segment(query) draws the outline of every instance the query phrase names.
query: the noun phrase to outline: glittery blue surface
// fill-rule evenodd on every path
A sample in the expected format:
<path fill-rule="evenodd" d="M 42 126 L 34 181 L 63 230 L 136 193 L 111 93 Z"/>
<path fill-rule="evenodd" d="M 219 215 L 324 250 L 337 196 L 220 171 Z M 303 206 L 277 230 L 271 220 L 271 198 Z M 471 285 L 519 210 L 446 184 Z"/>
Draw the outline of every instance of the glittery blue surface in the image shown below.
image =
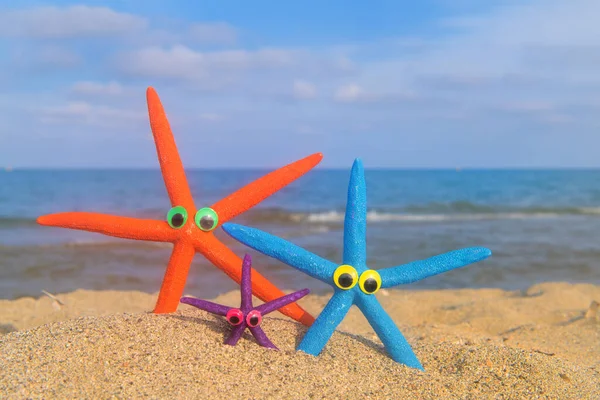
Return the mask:
<path fill-rule="evenodd" d="M 320 353 L 337 327 L 342 321 L 352 305 L 356 305 L 365 316 L 383 343 L 390 357 L 396 361 L 414 368 L 424 369 L 405 338 L 373 294 L 366 293 L 358 283 L 348 289 L 339 288 L 333 280 L 335 271 L 339 265 L 305 250 L 287 241 L 259 230 L 232 223 L 226 223 L 221 227 L 233 238 L 262 253 L 277 259 L 313 277 L 331 285 L 334 289 L 334 294 L 298 346 L 298 350 L 317 356 Z M 349 265 L 354 268 L 359 276 L 369 269 L 366 263 L 366 218 L 367 214 L 366 187 L 362 163 L 358 158 L 353 165 L 349 184 L 344 226 L 344 240 L 343 265 Z M 380 288 L 387 288 L 413 282 L 485 259 L 492 254 L 488 248 L 474 247 L 450 252 L 426 259 L 399 266 L 378 270 L 381 280 Z"/>

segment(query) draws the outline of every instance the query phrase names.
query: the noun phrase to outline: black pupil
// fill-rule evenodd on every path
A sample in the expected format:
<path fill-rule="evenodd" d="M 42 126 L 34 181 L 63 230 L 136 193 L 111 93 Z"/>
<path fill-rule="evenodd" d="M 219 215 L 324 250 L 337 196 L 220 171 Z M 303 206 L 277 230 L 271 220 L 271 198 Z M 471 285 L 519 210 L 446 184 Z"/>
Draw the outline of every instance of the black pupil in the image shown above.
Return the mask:
<path fill-rule="evenodd" d="M 338 278 L 338 282 L 341 287 L 347 288 L 353 285 L 353 278 L 351 274 L 347 273 L 342 273 Z"/>
<path fill-rule="evenodd" d="M 183 223 L 184 221 L 184 217 L 181 213 L 177 213 L 172 216 L 171 221 L 172 225 L 176 227 L 180 227 Z"/>
<path fill-rule="evenodd" d="M 234 316 L 230 317 L 230 322 L 233 324 L 237 324 L 239 322 L 239 318 L 237 316 Z"/>
<path fill-rule="evenodd" d="M 259 320 L 258 317 L 255 316 L 250 318 L 250 324 L 254 326 L 257 325 Z"/>
<path fill-rule="evenodd" d="M 376 280 L 373 278 L 369 278 L 365 280 L 364 284 L 364 288 L 366 292 L 371 293 L 375 292 L 377 289 L 378 284 Z"/>
<path fill-rule="evenodd" d="M 200 225 L 203 229 L 207 229 L 207 230 L 212 228 L 214 224 L 214 222 L 213 218 L 209 215 L 204 215 L 206 216 L 201 217 L 200 221 Z"/>

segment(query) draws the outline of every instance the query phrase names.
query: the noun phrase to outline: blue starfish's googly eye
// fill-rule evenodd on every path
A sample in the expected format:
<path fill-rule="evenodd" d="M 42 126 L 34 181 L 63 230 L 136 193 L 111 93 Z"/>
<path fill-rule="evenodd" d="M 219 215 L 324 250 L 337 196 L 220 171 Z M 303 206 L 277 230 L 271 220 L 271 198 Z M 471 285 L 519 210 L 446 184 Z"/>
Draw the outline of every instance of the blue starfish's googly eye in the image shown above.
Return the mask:
<path fill-rule="evenodd" d="M 360 275 L 359 282 L 359 286 L 362 291 L 366 294 L 373 294 L 377 292 L 381 286 L 381 278 L 378 272 L 374 270 L 367 270 Z"/>
<path fill-rule="evenodd" d="M 335 285 L 339 288 L 343 290 L 349 290 L 357 284 L 358 280 L 358 274 L 355 268 L 349 265 L 341 265 L 335 270 L 333 278 Z"/>

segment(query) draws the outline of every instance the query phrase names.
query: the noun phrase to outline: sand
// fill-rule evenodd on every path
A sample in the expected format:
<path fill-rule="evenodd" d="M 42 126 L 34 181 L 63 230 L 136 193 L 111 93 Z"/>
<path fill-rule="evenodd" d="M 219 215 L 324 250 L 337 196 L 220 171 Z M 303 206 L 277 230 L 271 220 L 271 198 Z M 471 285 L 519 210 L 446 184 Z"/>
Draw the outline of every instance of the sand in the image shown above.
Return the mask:
<path fill-rule="evenodd" d="M 281 352 L 260 348 L 248 333 L 234 348 L 222 344 L 229 328 L 224 320 L 185 305 L 176 314 L 158 315 L 148 313 L 157 297 L 145 293 L 77 291 L 56 296 L 63 305 L 47 297 L 0 302 L 0 352 L 0 393 L 2 398 L 235 398 L 338 398 L 449 399 L 512 398 L 600 399 L 600 316 L 594 301 L 600 302 L 600 286 L 585 284 L 548 283 L 535 286 L 524 292 L 510 292 L 494 289 L 427 291 L 380 291 L 377 296 L 408 339 L 427 371 L 421 372 L 395 363 L 386 356 L 379 341 L 358 309 L 353 308 L 320 356 L 315 357 L 293 350 L 306 329 L 277 313 L 264 319 L 263 328 Z M 310 295 L 299 303 L 317 315 L 329 297 Z M 239 305 L 239 292 L 231 292 L 214 300 L 229 305 Z"/>

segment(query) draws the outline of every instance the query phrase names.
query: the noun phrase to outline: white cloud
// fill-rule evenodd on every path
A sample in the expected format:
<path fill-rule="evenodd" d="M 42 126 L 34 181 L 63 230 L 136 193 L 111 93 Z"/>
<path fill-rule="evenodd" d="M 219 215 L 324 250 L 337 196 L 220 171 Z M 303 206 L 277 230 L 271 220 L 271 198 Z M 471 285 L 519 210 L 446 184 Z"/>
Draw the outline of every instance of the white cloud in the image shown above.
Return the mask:
<path fill-rule="evenodd" d="M 362 88 L 358 85 L 354 83 L 350 83 L 352 84 L 347 84 L 342 86 L 337 89 L 334 95 L 335 100 L 342 102 L 354 102 L 359 100 L 363 95 L 364 97 L 364 92 Z"/>
<path fill-rule="evenodd" d="M 506 111 L 519 112 L 534 113 L 551 111 L 555 109 L 555 105 L 545 101 L 523 102 L 518 101 L 500 105 L 499 108 Z"/>
<path fill-rule="evenodd" d="M 218 44 L 234 44 L 237 40 L 237 30 L 229 24 L 222 22 L 215 22 L 213 23 L 196 23 L 191 25 L 188 31 L 188 35 L 191 40 L 201 43 Z"/>
<path fill-rule="evenodd" d="M 303 135 L 313 135 L 318 133 L 314 128 L 308 125 L 300 125 L 296 128 L 296 132 Z"/>
<path fill-rule="evenodd" d="M 82 101 L 69 102 L 64 105 L 48 107 L 43 107 L 39 109 L 39 118 L 42 123 L 49 124 L 70 124 L 74 123 L 99 126 L 112 125 L 120 123 L 126 123 L 135 122 L 147 119 L 147 116 L 145 112 L 113 107 L 102 105 L 95 105 Z"/>
<path fill-rule="evenodd" d="M 293 94 L 295 98 L 300 99 L 314 99 L 317 95 L 317 89 L 315 85 L 309 82 L 301 80 L 295 80 L 293 84 Z"/>
<path fill-rule="evenodd" d="M 105 7 L 93 7 L 81 5 L 62 8 L 47 6 L 13 10 L 7 10 L 0 12 L 0 36 L 36 38 L 64 38 L 119 35 L 145 29 L 148 22 L 143 18 L 130 14 L 117 12 Z"/>
<path fill-rule="evenodd" d="M 35 63 L 46 66 L 69 68 L 80 64 L 82 60 L 80 56 L 68 48 L 57 46 L 46 46 L 41 48 L 37 54 L 33 56 Z"/>
<path fill-rule="evenodd" d="M 186 80 L 214 79 L 216 74 L 225 72 L 240 71 L 251 69 L 267 69 L 288 67 L 294 64 L 297 56 L 294 51 L 273 49 L 262 49 L 257 51 L 237 50 L 206 52 L 195 51 L 186 46 L 177 45 L 167 49 L 156 47 L 149 47 L 121 55 L 119 62 L 119 66 L 123 71 L 133 75 L 161 78 L 176 78 Z"/>
<path fill-rule="evenodd" d="M 78 94 L 93 95 L 119 95 L 123 93 L 124 89 L 122 85 L 115 81 L 111 81 L 107 83 L 103 83 L 90 81 L 80 81 L 73 84 L 71 88 L 71 92 Z"/>
<path fill-rule="evenodd" d="M 485 12 L 442 21 L 440 27 L 453 27 L 449 32 L 423 41 L 413 52 L 400 42 L 384 41 L 388 46 L 385 52 L 377 42 L 353 49 L 355 59 L 365 58 L 359 64 L 359 73 L 351 79 L 353 84 L 339 87 L 334 97 L 339 101 L 355 102 L 376 98 L 378 102 L 395 101 L 404 94 L 420 99 L 422 109 L 438 114 L 440 108 L 449 113 L 470 110 L 470 115 L 476 115 L 478 111 L 486 111 L 486 118 L 523 118 L 567 121 L 574 107 L 595 104 L 600 92 L 600 27 L 595 16 L 600 15 L 600 2 L 592 0 L 552 1 L 531 0 L 508 5 L 500 4 Z"/>
<path fill-rule="evenodd" d="M 68 47 L 55 45 L 45 45 L 32 48 L 25 46 L 9 49 L 10 55 L 7 59 L 7 63 L 3 65 L 0 59 L 0 67 L 2 70 L 4 78 L 11 78 L 14 72 L 17 75 L 23 71 L 33 71 L 38 74 L 43 70 L 68 69 L 80 65 L 83 61 L 79 55 Z"/>
<path fill-rule="evenodd" d="M 222 121 L 224 118 L 224 116 L 220 114 L 214 113 L 203 113 L 199 115 L 199 117 L 200 119 L 205 121 L 216 122 Z"/>
<path fill-rule="evenodd" d="M 266 143 L 287 130 L 310 139 L 318 133 L 336 143 L 335 135 L 372 133 L 387 143 L 400 136 L 411 146 L 428 150 L 442 139 L 449 143 L 472 144 L 475 136 L 489 140 L 490 162 L 501 166 L 503 157 L 497 147 L 511 152 L 510 137 L 519 137 L 524 158 L 536 150 L 533 138 L 537 132 L 554 132 L 558 138 L 562 135 L 593 135 L 600 109 L 600 26 L 594 17 L 600 14 L 600 2 L 587 0 L 554 1 L 530 0 L 509 5 L 498 5 L 488 11 L 441 22 L 437 31 L 419 38 L 413 36 L 342 45 L 249 50 L 239 45 L 227 51 L 201 51 L 213 44 L 234 45 L 236 38 L 235 29 L 225 24 L 201 24 L 189 30 L 186 24 L 168 31 L 153 31 L 155 36 L 144 42 L 135 39 L 152 36 L 150 29 L 128 41 L 117 59 L 118 70 L 105 70 L 93 79 L 107 80 L 79 82 L 70 89 L 77 94 L 117 94 L 124 89 L 118 82 L 134 85 L 127 78 L 162 87 L 161 96 L 172 99 L 165 107 L 181 114 L 172 123 L 190 127 L 200 121 L 233 141 L 244 132 L 260 132 Z M 110 107 L 74 102 L 46 110 L 40 114 L 46 122 L 101 124 L 109 120 L 131 121 L 132 111 L 110 102 Z M 140 108 L 140 119 L 147 125 L 141 88 L 135 104 Z M 348 136 L 342 143 L 348 149 L 363 149 L 359 142 Z M 60 48 L 46 51 L 46 59 L 60 63 Z M 558 155 L 562 147 L 585 146 L 565 141 L 556 145 Z M 291 97 L 298 99 L 325 98 L 329 101 L 290 102 Z M 218 90 L 199 94 L 191 90 L 199 87 Z M 486 164 L 488 155 L 477 149 L 476 153 Z M 119 95 L 110 101 L 122 101 Z"/>

